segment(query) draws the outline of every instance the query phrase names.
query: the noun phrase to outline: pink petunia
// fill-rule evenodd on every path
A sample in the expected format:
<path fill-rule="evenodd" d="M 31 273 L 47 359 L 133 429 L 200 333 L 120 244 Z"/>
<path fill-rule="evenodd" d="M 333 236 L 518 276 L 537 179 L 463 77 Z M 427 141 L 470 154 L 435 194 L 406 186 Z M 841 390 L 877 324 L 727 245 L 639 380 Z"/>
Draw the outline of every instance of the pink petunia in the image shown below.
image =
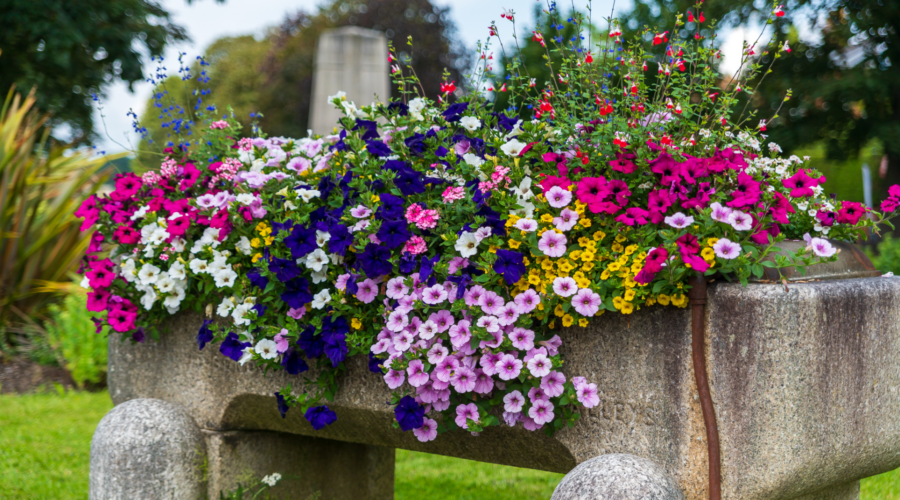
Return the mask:
<path fill-rule="evenodd" d="M 564 386 L 566 379 L 562 373 L 557 371 L 552 371 L 542 378 L 540 388 L 550 397 L 556 397 L 560 395 L 564 392 Z"/>
<path fill-rule="evenodd" d="M 283 328 L 274 338 L 276 345 L 276 349 L 278 353 L 283 353 L 287 351 L 289 347 L 289 342 L 287 338 L 288 330 Z"/>
<path fill-rule="evenodd" d="M 438 381 L 445 382 L 450 382 L 452 376 L 460 367 L 459 361 L 453 357 L 447 357 L 439 363 L 437 365 L 433 372 Z"/>
<path fill-rule="evenodd" d="M 523 218 L 516 221 L 515 227 L 521 231 L 528 232 L 532 232 L 537 230 L 538 226 L 537 221 L 533 219 L 527 218 Z"/>
<path fill-rule="evenodd" d="M 405 312 L 398 311 L 394 311 L 389 315 L 387 323 L 387 328 L 391 331 L 395 332 L 399 332 L 403 330 L 409 323 L 409 319 Z"/>
<path fill-rule="evenodd" d="M 487 291 L 479 297 L 478 304 L 486 315 L 498 315 L 504 306 L 504 300 L 497 294 L 491 291 Z"/>
<path fill-rule="evenodd" d="M 562 341 L 559 335 L 555 335 L 548 340 L 542 341 L 538 343 L 546 348 L 549 356 L 553 356 L 558 353 L 558 349 L 561 345 Z"/>
<path fill-rule="evenodd" d="M 460 428 L 468 429 L 468 420 L 472 420 L 473 422 L 478 423 L 480 418 L 478 407 L 473 403 L 470 403 L 466 405 L 459 405 L 456 409 L 456 415 L 455 422 Z"/>
<path fill-rule="evenodd" d="M 486 394 L 490 393 L 493 389 L 494 383 L 491 377 L 482 370 L 478 369 L 479 370 L 475 370 L 475 381 L 474 392 L 480 394 Z"/>
<path fill-rule="evenodd" d="M 529 289 L 516 296 L 514 300 L 519 309 L 519 314 L 528 314 L 536 308 L 540 302 L 540 296 L 533 289 Z"/>
<path fill-rule="evenodd" d="M 503 354 L 495 366 L 496 367 L 499 378 L 503 380 L 512 380 L 519 376 L 523 365 L 522 361 L 510 354 Z"/>
<path fill-rule="evenodd" d="M 405 376 L 404 372 L 400 371 L 396 371 L 390 368 L 385 376 L 384 374 L 384 379 L 390 389 L 395 389 L 399 387 L 403 384 L 405 380 Z"/>
<path fill-rule="evenodd" d="M 437 435 L 437 421 L 427 417 L 423 419 L 423 425 L 419 428 L 413 429 L 413 433 L 420 442 L 428 442 L 434 440 Z"/>
<path fill-rule="evenodd" d="M 591 383 L 589 384 L 582 384 L 576 388 L 577 399 L 587 408 L 592 408 L 598 405 L 600 401 L 596 384 Z"/>
<path fill-rule="evenodd" d="M 566 248 L 567 239 L 565 235 L 556 233 L 555 231 L 546 231 L 542 236 L 538 244 L 539 250 L 549 257 L 559 257 L 566 253 L 567 246 Z"/>
<path fill-rule="evenodd" d="M 539 400 L 534 402 L 527 414 L 533 419 L 536 424 L 542 425 L 548 423 L 554 419 L 554 405 L 548 401 Z"/>
<path fill-rule="evenodd" d="M 358 285 L 358 290 L 356 295 L 357 299 L 364 303 L 368 304 L 375 300 L 378 294 L 378 286 L 373 279 L 367 279 Z"/>
<path fill-rule="evenodd" d="M 424 289 L 422 300 L 429 305 L 437 305 L 444 301 L 448 298 L 448 294 L 445 288 L 440 284 L 436 284 L 432 286 Z"/>
<path fill-rule="evenodd" d="M 503 400 L 504 404 L 504 409 L 506 412 L 515 413 L 521 412 L 525 403 L 525 399 L 521 392 L 517 390 L 514 390 L 504 396 Z"/>
<path fill-rule="evenodd" d="M 670 226 L 679 229 L 684 228 L 690 225 L 694 222 L 694 218 L 690 216 L 687 216 L 681 212 L 677 212 L 671 216 L 669 216 L 664 218 L 664 222 Z"/>
<path fill-rule="evenodd" d="M 509 335 L 512 344 L 516 349 L 525 350 L 533 349 L 535 335 L 533 331 L 520 327 L 516 327 Z"/>
<path fill-rule="evenodd" d="M 454 324 L 455 320 L 452 314 L 449 310 L 441 310 L 433 313 L 429 316 L 428 320 L 433 322 L 436 326 L 438 332 L 442 333 L 447 331 Z"/>
<path fill-rule="evenodd" d="M 306 310 L 305 306 L 301 306 L 300 308 L 289 308 L 287 315 L 294 319 L 298 320 L 302 318 L 305 314 Z"/>
<path fill-rule="evenodd" d="M 561 231 L 566 232 L 570 230 L 578 223 L 579 217 L 578 213 L 568 208 L 564 208 L 561 213 L 560 216 L 553 219 L 554 226 Z"/>
<path fill-rule="evenodd" d="M 486 315 L 488 316 L 483 316 L 478 319 L 476 325 L 479 327 L 484 328 L 491 333 L 498 332 L 500 328 L 500 324 L 498 319 L 496 316 Z"/>
<path fill-rule="evenodd" d="M 427 358 L 430 364 L 436 365 L 442 362 L 447 356 L 449 352 L 447 348 L 440 344 L 435 344 L 430 349 L 427 354 Z"/>
<path fill-rule="evenodd" d="M 737 258 L 740 255 L 741 251 L 740 245 L 731 241 L 726 238 L 721 238 L 713 245 L 713 249 L 718 257 L 729 260 Z"/>
<path fill-rule="evenodd" d="M 553 282 L 553 290 L 559 297 L 568 297 L 575 294 L 578 290 L 577 282 L 572 277 L 556 277 Z"/>
<path fill-rule="evenodd" d="M 511 325 L 515 323 L 519 317 L 518 307 L 512 300 L 503 307 L 498 316 L 498 321 L 501 326 L 506 326 Z"/>
<path fill-rule="evenodd" d="M 827 240 L 820 238 L 812 238 L 809 244 L 813 251 L 816 256 L 823 257 L 830 257 L 834 255 L 838 250 Z"/>
<path fill-rule="evenodd" d="M 454 347 L 458 348 L 468 343 L 471 338 L 471 333 L 469 329 L 470 322 L 466 320 L 462 320 L 449 328 L 449 335 L 451 342 Z"/>
<path fill-rule="evenodd" d="M 729 217 L 733 211 L 730 207 L 724 206 L 717 202 L 713 202 L 710 206 L 712 210 L 711 214 L 711 218 L 716 221 L 724 223 L 731 224 Z"/>
<path fill-rule="evenodd" d="M 429 374 L 424 369 L 424 365 L 421 360 L 415 359 L 410 362 L 406 371 L 408 376 L 408 380 L 411 386 L 415 387 L 419 387 L 428 382 L 429 380 Z"/>
<path fill-rule="evenodd" d="M 425 340 L 429 340 L 435 336 L 438 332 L 437 326 L 432 320 L 428 320 L 423 323 L 417 328 L 417 333 L 420 338 Z"/>
<path fill-rule="evenodd" d="M 728 222 L 736 231 L 745 231 L 750 230 L 753 226 L 753 221 L 750 215 L 735 209 L 728 217 Z"/>
<path fill-rule="evenodd" d="M 552 186 L 544 195 L 551 207 L 558 208 L 566 207 L 572 201 L 572 193 L 558 186 Z"/>
<path fill-rule="evenodd" d="M 464 299 L 467 306 L 473 307 L 477 305 L 481 306 L 480 305 L 481 297 L 485 294 L 486 290 L 479 285 L 475 285 L 468 290 L 464 295 Z"/>
<path fill-rule="evenodd" d="M 538 354 L 527 361 L 527 367 L 532 376 L 537 377 L 543 377 L 551 372 L 552 364 L 550 360 L 545 354 Z"/>
<path fill-rule="evenodd" d="M 497 370 L 496 365 L 500 360 L 504 354 L 498 353 L 485 352 L 479 360 L 479 365 L 481 366 L 484 373 L 491 376 L 497 374 Z"/>
<path fill-rule="evenodd" d="M 599 310 L 599 308 L 602 303 L 602 299 L 599 294 L 596 293 L 589 289 L 585 288 L 586 289 L 581 289 L 576 293 L 571 302 L 577 313 L 578 313 L 586 317 L 594 316 Z"/>

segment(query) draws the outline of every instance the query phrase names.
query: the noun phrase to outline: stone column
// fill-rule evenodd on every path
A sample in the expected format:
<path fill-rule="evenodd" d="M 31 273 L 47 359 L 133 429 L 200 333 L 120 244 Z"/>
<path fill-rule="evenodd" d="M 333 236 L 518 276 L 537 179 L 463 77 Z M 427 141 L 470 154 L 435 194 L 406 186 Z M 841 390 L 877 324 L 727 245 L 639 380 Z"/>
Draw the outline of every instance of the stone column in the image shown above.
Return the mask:
<path fill-rule="evenodd" d="M 377 101 L 388 102 L 390 95 L 390 85 L 387 40 L 383 32 L 352 26 L 347 26 L 323 32 L 319 40 L 315 59 L 309 127 L 315 133 L 325 135 L 331 134 L 338 121 L 343 115 L 328 100 L 328 96 L 334 95 L 339 91 L 346 92 L 347 100 L 355 102 L 358 107 Z"/>

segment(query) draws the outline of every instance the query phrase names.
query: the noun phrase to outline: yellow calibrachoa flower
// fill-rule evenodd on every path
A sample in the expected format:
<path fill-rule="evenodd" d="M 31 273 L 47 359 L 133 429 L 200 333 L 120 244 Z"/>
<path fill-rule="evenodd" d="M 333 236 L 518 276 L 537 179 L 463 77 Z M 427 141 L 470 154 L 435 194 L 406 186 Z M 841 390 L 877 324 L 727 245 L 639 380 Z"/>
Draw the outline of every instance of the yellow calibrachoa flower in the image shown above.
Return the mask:
<path fill-rule="evenodd" d="M 638 248 L 638 245 L 633 244 L 626 247 L 624 251 L 625 255 L 630 255 L 634 253 Z"/>
<path fill-rule="evenodd" d="M 657 300 L 661 305 L 665 306 L 670 304 L 670 299 L 669 295 L 661 294 L 657 296 Z"/>
<path fill-rule="evenodd" d="M 263 257 L 262 253 L 257 253 L 253 255 L 251 260 L 252 262 L 253 263 L 257 263 L 256 262 Z"/>
<path fill-rule="evenodd" d="M 655 304 L 656 302 L 656 300 L 652 297 L 648 297 L 645 302 L 647 306 L 651 306 Z"/>
<path fill-rule="evenodd" d="M 605 281 L 606 280 L 610 277 L 610 271 L 608 270 L 604 270 L 601 274 L 600 279 Z"/>
<path fill-rule="evenodd" d="M 686 305 L 687 299 L 686 301 L 686 296 L 683 294 L 679 294 L 679 295 L 671 297 L 671 303 L 676 306 L 683 307 L 681 306 Z"/>
<path fill-rule="evenodd" d="M 571 315 L 567 314 L 562 317 L 562 323 L 564 327 L 568 327 L 572 325 L 574 323 L 574 319 Z"/>
<path fill-rule="evenodd" d="M 513 249 L 518 249 L 520 246 L 521 244 L 522 243 L 516 240 L 510 239 L 508 242 L 510 248 Z"/>
<path fill-rule="evenodd" d="M 622 297 L 613 297 L 613 305 L 617 310 L 621 310 L 621 309 L 625 303 L 625 302 Z"/>
<path fill-rule="evenodd" d="M 561 273 L 568 273 L 575 267 L 566 259 L 561 259 L 558 263 L 557 267 Z"/>
<path fill-rule="evenodd" d="M 708 262 L 711 261 L 715 260 L 715 253 L 713 249 L 709 247 L 705 248 L 701 251 L 701 257 Z"/>
<path fill-rule="evenodd" d="M 621 268 L 621 264 L 617 262 L 612 262 L 607 266 L 607 270 L 611 272 L 615 272 L 619 270 Z"/>
<path fill-rule="evenodd" d="M 266 246 L 270 246 L 274 241 L 274 237 L 272 236 L 266 236 L 265 235 L 264 240 Z"/>
<path fill-rule="evenodd" d="M 593 270 L 594 266 L 595 265 L 591 262 L 589 262 L 582 265 L 582 270 L 586 272 Z"/>
<path fill-rule="evenodd" d="M 616 242 L 611 246 L 611 250 L 616 253 L 621 253 L 624 249 L 624 248 L 620 243 Z"/>
<path fill-rule="evenodd" d="M 540 220 L 545 223 L 549 224 L 553 222 L 553 216 L 550 214 L 544 213 L 546 214 L 541 215 Z"/>
<path fill-rule="evenodd" d="M 581 250 L 575 250 L 570 253 L 569 256 L 571 259 L 576 261 L 580 259 L 582 252 Z"/>
<path fill-rule="evenodd" d="M 595 260 L 595 253 L 590 251 L 586 251 L 581 253 L 581 260 L 584 262 L 591 262 Z"/>
<path fill-rule="evenodd" d="M 719 240 L 718 238 L 712 237 L 707 239 L 707 246 L 711 247 L 716 244 Z"/>
<path fill-rule="evenodd" d="M 633 304 L 629 302 L 625 302 L 620 310 L 621 314 L 631 314 L 634 310 L 634 304 Z"/>
<path fill-rule="evenodd" d="M 637 286 L 637 283 L 632 279 L 634 278 L 630 275 L 624 277 L 625 281 L 624 279 L 623 285 L 628 288 L 633 288 Z"/>
<path fill-rule="evenodd" d="M 625 300 L 630 302 L 634 299 L 635 295 L 635 291 L 632 289 L 627 289 L 624 295 Z"/>
<path fill-rule="evenodd" d="M 514 214 L 510 214 L 505 225 L 507 227 L 513 227 L 520 218 L 520 217 Z"/>
<path fill-rule="evenodd" d="M 589 322 L 586 318 L 582 318 L 578 320 L 578 323 L 580 327 L 587 327 L 589 323 Z"/>
<path fill-rule="evenodd" d="M 622 234 L 620 233 L 621 234 L 617 234 L 615 238 L 615 242 L 620 243 L 625 242 L 627 238 Z"/>
<path fill-rule="evenodd" d="M 262 236 L 266 236 L 270 234 L 271 234 L 272 230 L 267 224 L 266 222 L 262 222 L 258 223 L 255 229 Z"/>
<path fill-rule="evenodd" d="M 545 258 L 541 263 L 541 268 L 546 271 L 550 271 L 553 270 L 554 266 L 553 261 L 550 260 Z"/>
<path fill-rule="evenodd" d="M 555 321 L 551 321 L 548 325 L 548 328 L 552 330 L 553 329 L 555 328 Z"/>
<path fill-rule="evenodd" d="M 596 241 L 600 241 L 604 239 L 606 235 L 607 234 L 602 231 L 597 231 L 593 233 L 593 239 Z"/>
<path fill-rule="evenodd" d="M 352 318 L 351 323 L 352 328 L 358 330 L 362 328 L 362 322 L 357 318 Z"/>
<path fill-rule="evenodd" d="M 566 314 L 565 313 L 561 304 L 557 304 L 556 308 L 554 310 L 554 314 L 558 317 L 562 317 Z"/>
<path fill-rule="evenodd" d="M 575 278 L 577 284 L 579 288 L 589 288 L 592 282 L 588 279 L 583 277 L 579 278 Z"/>
<path fill-rule="evenodd" d="M 491 245 L 488 250 L 489 250 L 490 253 L 496 253 L 497 249 L 498 248 L 494 245 Z"/>
<path fill-rule="evenodd" d="M 261 242 L 259 238 L 254 238 L 250 240 L 251 247 L 256 248 L 258 248 L 261 244 Z"/>
<path fill-rule="evenodd" d="M 582 218 L 578 221 L 579 225 L 585 228 L 590 228 L 592 223 L 591 219 L 586 218 Z"/>

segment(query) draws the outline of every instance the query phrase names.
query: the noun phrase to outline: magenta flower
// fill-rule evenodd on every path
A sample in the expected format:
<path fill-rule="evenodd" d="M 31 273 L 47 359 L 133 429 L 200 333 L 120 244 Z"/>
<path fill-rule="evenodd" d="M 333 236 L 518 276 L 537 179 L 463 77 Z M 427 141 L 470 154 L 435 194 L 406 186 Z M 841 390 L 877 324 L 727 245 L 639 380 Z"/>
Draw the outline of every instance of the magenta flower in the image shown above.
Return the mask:
<path fill-rule="evenodd" d="M 456 409 L 456 417 L 455 422 L 460 428 L 468 429 L 468 420 L 472 420 L 475 424 L 479 422 L 479 411 L 477 407 L 474 403 L 472 403 L 465 405 L 459 405 Z"/>
<path fill-rule="evenodd" d="M 581 289 L 576 293 L 571 302 L 577 313 L 581 314 L 582 316 L 589 317 L 593 316 L 597 313 L 602 302 L 600 295 L 586 288 L 585 289 Z"/>
<path fill-rule="evenodd" d="M 552 186 L 544 195 L 551 207 L 558 208 L 566 207 L 572 201 L 572 195 L 569 191 L 558 186 Z"/>
<path fill-rule="evenodd" d="M 527 314 L 534 310 L 540 302 L 540 296 L 533 289 L 529 289 L 516 296 L 514 300 L 518 308 L 519 314 Z"/>
<path fill-rule="evenodd" d="M 661 176 L 660 182 L 664 187 L 680 181 L 681 166 L 669 153 L 662 153 L 656 158 L 648 163 L 652 172 Z"/>
<path fill-rule="evenodd" d="M 549 396 L 539 387 L 531 387 L 528 393 L 528 397 L 531 402 L 539 401 L 549 401 Z"/>
<path fill-rule="evenodd" d="M 611 195 L 615 198 L 617 205 L 623 206 L 626 204 L 631 193 L 626 183 L 622 180 L 614 179 L 607 182 L 607 189 Z"/>
<path fill-rule="evenodd" d="M 449 274 L 455 274 L 469 265 L 468 259 L 458 256 L 451 258 L 449 265 Z"/>
<path fill-rule="evenodd" d="M 864 206 L 859 202 L 843 201 L 837 217 L 837 222 L 845 224 L 855 225 L 864 214 L 865 210 Z"/>
<path fill-rule="evenodd" d="M 479 297 L 478 304 L 484 313 L 490 315 L 498 315 L 504 306 L 504 300 L 497 294 L 491 291 L 486 291 Z"/>
<path fill-rule="evenodd" d="M 579 201 L 590 206 L 598 204 L 604 201 L 609 192 L 606 188 L 607 180 L 602 177 L 587 177 L 579 181 L 576 191 L 576 195 Z M 592 209 L 592 212 L 596 213 L 596 211 Z"/>
<path fill-rule="evenodd" d="M 287 315 L 294 319 L 298 320 L 302 318 L 305 314 L 306 310 L 305 306 L 301 306 L 300 308 L 293 308 L 293 307 L 288 310 Z"/>
<path fill-rule="evenodd" d="M 598 405 L 600 401 L 596 384 L 592 383 L 588 384 L 587 383 L 579 385 L 576 389 L 577 399 L 587 408 L 592 408 Z"/>
<path fill-rule="evenodd" d="M 356 295 L 357 299 L 366 304 L 371 303 L 375 299 L 378 294 L 378 286 L 373 279 L 367 279 L 358 285 L 358 290 Z"/>
<path fill-rule="evenodd" d="M 421 360 L 415 359 L 410 362 L 406 371 L 408 376 L 408 380 L 411 386 L 415 387 L 419 387 L 428 382 L 429 380 L 429 374 L 424 371 L 424 365 Z"/>
<path fill-rule="evenodd" d="M 399 387 L 404 383 L 405 379 L 405 374 L 401 371 L 396 371 L 392 369 L 389 369 L 388 373 L 384 375 L 384 379 L 390 389 L 395 389 Z"/>
<path fill-rule="evenodd" d="M 542 236 L 538 244 L 539 250 L 549 257 L 559 257 L 565 254 L 567 239 L 565 235 L 556 233 L 555 231 L 546 231 Z"/>
<path fill-rule="evenodd" d="M 438 363 L 435 369 L 432 373 L 436 377 L 438 381 L 445 382 L 450 382 L 452 376 L 460 367 L 459 361 L 453 357 L 447 357 L 439 363 Z"/>
<path fill-rule="evenodd" d="M 503 354 L 500 359 L 495 365 L 499 378 L 505 381 L 512 380 L 519 376 L 523 365 L 522 361 L 510 354 Z"/>
<path fill-rule="evenodd" d="M 566 379 L 562 373 L 557 371 L 552 371 L 542 378 L 540 387 L 548 397 L 556 397 L 560 395 L 564 392 L 564 386 Z"/>
<path fill-rule="evenodd" d="M 684 263 L 690 265 L 691 268 L 699 273 L 703 273 L 707 271 L 709 267 L 709 265 L 704 259 L 697 255 L 688 254 L 682 253 L 681 256 Z"/>
<path fill-rule="evenodd" d="M 807 197 L 814 196 L 815 192 L 811 189 L 819 185 L 819 181 L 810 177 L 805 170 L 801 169 L 790 178 L 781 180 L 784 186 L 791 189 L 790 195 L 795 198 L 800 197 Z"/>
<path fill-rule="evenodd" d="M 287 351 L 289 347 L 289 342 L 287 338 L 288 330 L 283 328 L 274 338 L 276 345 L 276 351 L 279 353 L 283 353 Z"/>
<path fill-rule="evenodd" d="M 740 245 L 731 241 L 726 238 L 721 238 L 713 246 L 716 256 L 728 260 L 735 259 L 740 255 L 741 251 Z"/>
<path fill-rule="evenodd" d="M 533 419 L 536 424 L 541 425 L 551 422 L 554 418 L 554 405 L 548 401 L 539 400 L 534 402 L 527 414 Z"/>
<path fill-rule="evenodd" d="M 527 361 L 527 367 L 533 377 L 543 377 L 551 372 L 552 364 L 550 360 L 545 354 L 538 354 Z"/>
<path fill-rule="evenodd" d="M 464 295 L 464 299 L 467 306 L 473 307 L 477 305 L 480 306 L 480 302 L 482 297 L 486 291 L 484 288 L 479 285 L 475 285 L 468 290 Z"/>
<path fill-rule="evenodd" d="M 435 420 L 426 417 L 423 421 L 423 425 L 417 429 L 413 429 L 413 433 L 420 442 L 428 442 L 434 440 L 437 435 L 437 424 Z"/>
<path fill-rule="evenodd" d="M 572 277 L 558 277 L 554 279 L 552 287 L 554 292 L 561 297 L 568 297 L 575 294 L 578 290 L 577 282 Z"/>
<path fill-rule="evenodd" d="M 517 390 L 514 390 L 505 395 L 503 399 L 505 411 L 511 413 L 520 413 L 525 403 L 525 399 L 521 392 Z"/>

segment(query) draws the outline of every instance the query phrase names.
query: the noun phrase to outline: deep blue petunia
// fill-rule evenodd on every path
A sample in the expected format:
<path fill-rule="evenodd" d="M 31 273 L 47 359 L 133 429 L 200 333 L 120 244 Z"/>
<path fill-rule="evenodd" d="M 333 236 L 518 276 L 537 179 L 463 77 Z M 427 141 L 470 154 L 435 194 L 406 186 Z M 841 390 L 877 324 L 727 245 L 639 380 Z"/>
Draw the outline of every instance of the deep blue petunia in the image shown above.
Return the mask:
<path fill-rule="evenodd" d="M 230 332 L 220 346 L 220 352 L 227 357 L 237 362 L 241 357 L 245 348 L 251 346 L 252 344 L 248 342 L 240 342 L 238 335 L 234 332 Z"/>
<path fill-rule="evenodd" d="M 292 347 L 283 356 L 281 364 L 284 368 L 286 372 L 292 375 L 297 375 L 308 370 L 308 366 L 298 350 Z"/>
<path fill-rule="evenodd" d="M 456 296 L 456 300 L 462 299 L 466 291 L 467 286 L 473 281 L 471 275 L 464 272 L 464 273 L 458 276 L 452 276 L 448 277 L 449 281 L 454 283 L 457 285 Z"/>
<path fill-rule="evenodd" d="M 393 268 L 391 261 L 391 253 L 389 249 L 383 246 L 369 243 L 358 257 L 361 266 L 366 275 L 371 278 L 374 278 L 390 274 Z"/>
<path fill-rule="evenodd" d="M 246 275 L 250 281 L 251 285 L 255 286 L 264 291 L 268 283 L 268 278 L 261 275 L 260 270 L 255 268 L 252 268 L 247 271 Z"/>
<path fill-rule="evenodd" d="M 415 270 L 417 263 L 416 256 L 408 252 L 404 252 L 401 257 L 399 264 L 399 269 L 402 274 L 410 274 Z"/>
<path fill-rule="evenodd" d="M 416 133 L 409 137 L 404 140 L 405 145 L 409 148 L 410 152 L 415 155 L 421 155 L 426 150 L 426 146 L 425 142 L 426 136 L 420 133 Z"/>
<path fill-rule="evenodd" d="M 333 367 L 336 367 L 345 360 L 348 352 L 345 334 L 336 332 L 326 332 L 328 333 L 323 333 L 324 351 L 326 355 L 332 363 Z"/>
<path fill-rule="evenodd" d="M 330 195 L 332 191 L 336 186 L 333 178 L 326 174 L 320 181 L 317 187 L 317 190 L 320 191 L 320 196 L 322 200 L 326 200 Z"/>
<path fill-rule="evenodd" d="M 497 259 L 493 265 L 493 270 L 497 273 L 503 276 L 507 284 L 513 284 L 519 281 L 522 276 L 526 271 L 526 267 L 523 261 L 523 254 L 515 251 L 509 250 L 499 249 L 496 251 Z"/>
<path fill-rule="evenodd" d="M 345 225 L 335 223 L 328 230 L 330 237 L 328 244 L 329 251 L 339 255 L 345 255 L 347 249 L 353 242 L 353 236 Z"/>
<path fill-rule="evenodd" d="M 213 332 L 207 327 L 214 321 L 210 320 L 204 320 L 202 325 L 199 330 L 197 337 L 197 341 L 200 351 L 205 347 L 205 345 L 213 340 Z"/>
<path fill-rule="evenodd" d="M 406 168 L 398 171 L 394 178 L 394 183 L 404 196 L 409 196 L 425 192 L 424 178 L 423 174 L 410 168 Z"/>
<path fill-rule="evenodd" d="M 287 259 L 273 258 L 269 263 L 268 268 L 269 272 L 275 274 L 277 279 L 283 283 L 287 282 L 300 275 L 301 272 L 294 259 Z"/>
<path fill-rule="evenodd" d="M 419 281 L 427 281 L 432 274 L 434 265 L 440 260 L 440 255 L 436 255 L 430 259 L 426 256 L 424 254 L 421 258 L 421 263 L 419 273 Z"/>
<path fill-rule="evenodd" d="M 407 395 L 401 398 L 395 409 L 395 417 L 400 426 L 403 431 L 407 431 L 420 428 L 424 423 L 424 415 L 425 411 L 424 407 L 418 404 L 413 397 Z"/>
<path fill-rule="evenodd" d="M 381 141 L 373 140 L 367 141 L 366 149 L 370 154 L 381 157 L 386 157 L 392 155 L 393 153 L 388 145 Z"/>
<path fill-rule="evenodd" d="M 273 236 L 277 236 L 281 231 L 285 231 L 290 232 L 294 222 L 290 219 L 288 219 L 282 223 L 272 222 Z"/>
<path fill-rule="evenodd" d="M 371 352 L 369 352 L 368 357 L 368 367 L 369 371 L 376 374 L 383 375 L 384 372 L 382 371 L 381 366 L 384 360 L 378 358 Z"/>
<path fill-rule="evenodd" d="M 305 352 L 307 359 L 315 359 L 322 355 L 324 351 L 324 343 L 321 337 L 315 335 L 316 330 L 314 326 L 310 325 L 300 334 L 297 344 Z"/>
<path fill-rule="evenodd" d="M 278 410 L 282 417 L 285 418 L 289 408 L 284 397 L 278 392 L 275 393 L 275 395 L 277 402 Z"/>
<path fill-rule="evenodd" d="M 308 281 L 302 277 L 297 277 L 285 284 L 285 290 L 281 293 L 280 298 L 292 308 L 299 308 L 312 301 L 313 297 L 309 289 Z"/>
<path fill-rule="evenodd" d="M 469 102 L 453 103 L 442 113 L 444 117 L 447 121 L 451 123 L 459 121 L 462 117 L 462 113 L 463 113 L 468 109 Z"/>
<path fill-rule="evenodd" d="M 376 217 L 382 220 L 391 220 L 403 218 L 405 211 L 403 199 L 389 193 L 383 193 L 379 195 L 380 203 L 381 204 L 376 211 Z"/>
<path fill-rule="evenodd" d="M 396 220 L 387 220 L 382 223 L 376 235 L 381 242 L 390 249 L 396 248 L 404 244 L 410 239 L 411 235 L 408 229 L 408 223 L 404 220 L 398 219 Z"/>
<path fill-rule="evenodd" d="M 360 139 L 366 140 L 377 139 L 380 137 L 377 131 L 377 122 L 369 120 L 364 120 L 357 118 L 354 127 L 350 130 L 353 131 L 363 130 L 364 132 Z"/>
<path fill-rule="evenodd" d="M 326 406 L 319 406 L 317 407 L 312 407 L 307 410 L 305 417 L 308 420 L 315 430 L 319 430 L 331 424 L 337 420 L 336 414 Z"/>
<path fill-rule="evenodd" d="M 358 293 L 358 287 L 357 280 L 359 277 L 359 275 L 353 274 L 351 273 L 346 283 L 346 294 L 352 296 Z"/>
<path fill-rule="evenodd" d="M 398 101 L 393 101 L 387 108 L 388 113 L 397 113 L 401 116 L 406 116 L 408 113 L 408 106 L 402 102 Z"/>
<path fill-rule="evenodd" d="M 291 250 L 291 254 L 294 259 L 302 258 L 317 248 L 316 237 L 316 233 L 314 228 L 308 228 L 298 224 L 293 227 L 290 235 L 283 240 L 284 244 Z"/>
<path fill-rule="evenodd" d="M 255 304 L 252 308 L 257 314 L 257 318 L 261 318 L 264 316 L 267 309 L 267 306 L 266 306 L 262 304 Z"/>

